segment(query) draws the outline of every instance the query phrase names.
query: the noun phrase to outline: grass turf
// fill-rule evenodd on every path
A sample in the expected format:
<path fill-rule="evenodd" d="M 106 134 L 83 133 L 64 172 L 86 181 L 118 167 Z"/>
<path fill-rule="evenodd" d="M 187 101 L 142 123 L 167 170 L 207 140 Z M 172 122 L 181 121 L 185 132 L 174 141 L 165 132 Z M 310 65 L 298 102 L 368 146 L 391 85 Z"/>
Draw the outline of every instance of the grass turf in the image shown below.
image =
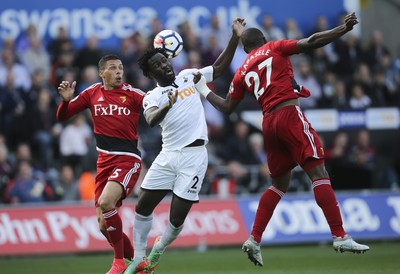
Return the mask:
<path fill-rule="evenodd" d="M 369 244 L 371 251 L 361 255 L 349 253 L 335 253 L 330 245 L 288 246 L 263 246 L 262 251 L 264 262 L 264 267 L 256 267 L 248 261 L 246 254 L 242 253 L 239 247 L 231 248 L 210 249 L 202 254 L 192 249 L 171 249 L 166 251 L 156 272 L 158 274 L 224 274 L 257 273 L 287 274 L 291 273 L 302 274 L 329 274 L 333 273 L 350 274 L 377 274 L 381 273 L 390 274 L 400 273 L 400 242 L 378 242 Z M 36 274 L 42 273 L 51 274 L 91 274 L 106 273 L 110 267 L 112 253 L 100 254 L 60 255 L 17 258 L 0 258 L 0 274 L 19 274 L 23 273 Z"/>

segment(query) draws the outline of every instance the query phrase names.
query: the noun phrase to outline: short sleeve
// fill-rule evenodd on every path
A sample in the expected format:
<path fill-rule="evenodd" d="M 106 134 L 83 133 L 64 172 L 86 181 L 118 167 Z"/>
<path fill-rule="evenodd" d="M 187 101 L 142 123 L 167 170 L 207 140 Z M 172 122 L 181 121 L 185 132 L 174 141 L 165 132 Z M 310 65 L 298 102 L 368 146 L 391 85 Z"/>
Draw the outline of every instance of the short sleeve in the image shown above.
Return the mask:
<path fill-rule="evenodd" d="M 245 88 L 243 85 L 242 79 L 241 79 L 239 70 L 238 69 L 230 85 L 229 90 L 229 94 L 230 98 L 231 98 L 238 101 L 242 100 L 245 94 L 246 89 Z"/>
<path fill-rule="evenodd" d="M 213 66 L 209 66 L 199 69 L 194 68 L 182 70 L 178 75 L 179 76 L 185 75 L 188 74 L 192 74 L 198 72 L 199 72 L 205 77 L 207 82 L 210 82 L 214 80 L 213 77 L 214 70 Z"/>
<path fill-rule="evenodd" d="M 273 42 L 273 46 L 275 50 L 279 52 L 283 55 L 291 56 L 289 55 L 297 54 L 296 45 L 297 44 L 297 40 L 281 40 Z"/>
<path fill-rule="evenodd" d="M 199 70 L 205 78 L 207 82 L 210 82 L 214 80 L 213 77 L 214 70 L 213 66 L 209 66 L 205 67 Z"/>
<path fill-rule="evenodd" d="M 150 91 L 144 96 L 143 101 L 143 106 L 144 112 L 148 109 L 152 107 L 159 107 L 159 98 L 157 98 L 155 90 L 151 90 L 153 91 Z"/>

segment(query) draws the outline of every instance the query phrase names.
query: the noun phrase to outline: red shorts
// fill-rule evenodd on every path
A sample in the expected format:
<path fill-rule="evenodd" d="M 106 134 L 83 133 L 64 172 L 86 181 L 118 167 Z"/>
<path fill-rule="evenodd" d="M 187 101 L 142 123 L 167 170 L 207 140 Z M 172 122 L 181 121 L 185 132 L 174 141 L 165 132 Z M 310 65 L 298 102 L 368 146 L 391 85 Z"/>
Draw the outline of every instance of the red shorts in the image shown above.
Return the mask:
<path fill-rule="evenodd" d="M 141 160 L 131 156 L 123 155 L 114 155 L 106 154 L 99 152 L 97 164 L 96 186 L 95 191 L 95 206 L 98 207 L 98 200 L 102 193 L 102 192 L 108 181 L 115 181 L 121 184 L 124 190 L 123 193 L 122 198 L 118 201 L 116 206 L 119 207 L 122 205 L 122 200 L 126 198 L 132 191 L 137 181 L 142 167 Z"/>
<path fill-rule="evenodd" d="M 264 142 L 267 154 L 268 164 L 272 178 L 278 178 L 284 176 L 294 168 L 298 164 L 306 171 L 316 166 L 324 163 L 324 151 L 319 138 L 317 134 L 308 121 L 301 109 L 296 106 L 286 106 L 265 115 L 263 119 L 263 128 Z"/>

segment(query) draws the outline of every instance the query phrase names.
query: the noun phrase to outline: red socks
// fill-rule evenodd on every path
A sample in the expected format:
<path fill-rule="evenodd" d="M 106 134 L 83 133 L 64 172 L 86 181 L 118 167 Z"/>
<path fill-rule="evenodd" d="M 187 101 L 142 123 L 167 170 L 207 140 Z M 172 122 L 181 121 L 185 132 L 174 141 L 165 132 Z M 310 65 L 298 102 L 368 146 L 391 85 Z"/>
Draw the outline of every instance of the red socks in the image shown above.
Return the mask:
<path fill-rule="evenodd" d="M 329 225 L 331 232 L 333 236 L 337 236 L 344 237 L 346 233 L 345 232 L 342 225 L 342 220 L 339 207 L 333 190 L 331 186 L 329 178 L 319 178 L 321 179 L 314 180 L 312 184 L 313 189 L 316 202 L 322 210 Z"/>
<path fill-rule="evenodd" d="M 115 208 L 108 211 L 104 211 L 103 213 L 104 221 L 105 219 L 106 228 L 108 235 L 108 239 L 112 245 L 112 246 L 114 250 L 114 258 L 121 259 L 125 258 L 124 257 L 124 243 L 125 239 L 123 238 L 122 225 L 122 221 L 120 217 L 116 208 Z M 132 254 L 133 252 L 133 247 L 132 249 Z"/>
<path fill-rule="evenodd" d="M 131 240 L 129 238 L 125 233 L 123 233 L 124 257 L 125 258 L 131 260 L 133 259 L 134 255 L 134 251 Z"/>
<path fill-rule="evenodd" d="M 262 235 L 273 214 L 274 210 L 282 197 L 284 196 L 285 192 L 272 185 L 263 193 L 259 201 L 259 204 L 257 210 L 253 227 L 251 234 L 254 238 L 256 242 L 260 243 Z"/>

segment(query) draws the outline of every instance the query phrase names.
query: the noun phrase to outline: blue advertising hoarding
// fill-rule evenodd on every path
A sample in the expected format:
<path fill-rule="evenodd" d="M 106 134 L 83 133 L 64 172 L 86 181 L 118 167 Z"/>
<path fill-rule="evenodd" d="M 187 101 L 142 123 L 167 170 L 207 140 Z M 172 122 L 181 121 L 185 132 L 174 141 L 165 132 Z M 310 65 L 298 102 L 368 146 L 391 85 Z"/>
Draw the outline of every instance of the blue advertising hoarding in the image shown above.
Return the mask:
<path fill-rule="evenodd" d="M 190 1 L 179 0 L 169 1 L 157 1 L 153 0 L 141 1 L 131 1 L 127 0 L 111 1 L 100 0 L 94 1 L 80 1 L 76 0 L 64 1 L 53 1 L 37 0 L 33 1 L 0 1 L 0 36 L 1 40 L 8 37 L 17 38 L 31 23 L 37 26 L 39 34 L 44 40 L 56 37 L 59 26 L 67 26 L 70 36 L 78 46 L 82 46 L 87 38 L 93 35 L 98 36 L 103 47 L 116 47 L 120 39 L 128 36 L 137 31 L 150 35 L 152 19 L 159 18 L 166 28 L 176 29 L 183 21 L 188 20 L 195 33 L 200 34 L 209 23 L 212 16 L 217 15 L 224 29 L 229 29 L 232 21 L 235 17 L 240 16 L 245 18 L 249 26 L 258 26 L 264 14 L 271 14 L 276 24 L 283 28 L 286 20 L 290 18 L 295 18 L 306 35 L 312 30 L 318 16 L 322 15 L 326 16 L 332 26 L 336 25 L 339 14 L 344 10 L 344 2 L 333 0 L 326 1 L 312 0 L 302 0 L 294 1 L 290 0 L 270 1 L 260 0 Z"/>
<path fill-rule="evenodd" d="M 346 232 L 358 239 L 368 240 L 385 239 L 400 239 L 400 192 L 393 193 L 389 192 L 383 193 L 377 193 L 341 193 L 337 194 L 337 199 L 339 203 Z M 313 195 L 309 194 L 286 195 L 280 202 L 275 210 L 274 214 L 263 235 L 262 242 L 271 244 L 300 243 L 326 241 L 331 241 L 331 236 L 329 228 L 322 211 L 315 202 Z M 250 234 L 258 203 L 258 199 L 251 198 L 239 199 L 239 206 L 247 227 Z"/>

